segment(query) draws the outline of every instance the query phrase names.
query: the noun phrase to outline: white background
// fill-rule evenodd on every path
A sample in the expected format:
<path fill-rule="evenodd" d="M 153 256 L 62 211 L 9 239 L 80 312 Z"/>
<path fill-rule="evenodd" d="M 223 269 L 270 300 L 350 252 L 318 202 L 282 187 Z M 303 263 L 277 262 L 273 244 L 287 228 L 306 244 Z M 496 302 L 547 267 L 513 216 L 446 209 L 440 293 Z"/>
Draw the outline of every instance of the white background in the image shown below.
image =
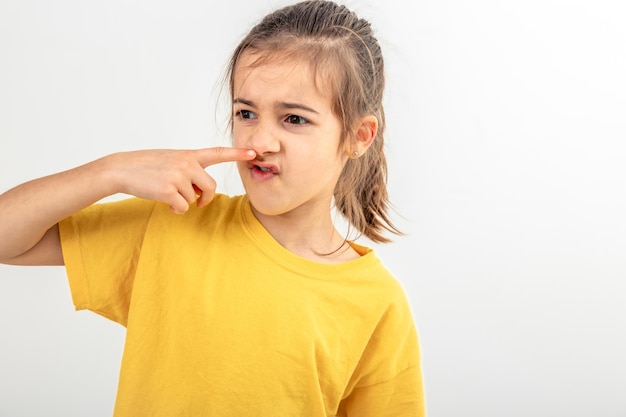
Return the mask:
<path fill-rule="evenodd" d="M 374 24 L 386 55 L 388 67 L 387 112 L 391 195 L 399 214 L 395 218 L 409 235 L 377 250 L 404 285 L 415 314 L 421 339 L 429 417 L 626 416 L 626 87 L 626 14 L 621 1 L 494 0 L 352 1 L 346 3 Z M 285 2 L 244 0 L 230 2 L 188 1 L 70 1 L 0 0 L 0 190 L 33 178 L 63 170 L 115 151 L 152 147 L 195 148 L 227 143 L 223 114 L 215 110 L 220 78 L 230 51 L 258 18 Z M 88 312 L 74 313 L 63 268 L 0 266 L 0 416 L 111 416 L 124 335 L 124 328 Z M 216 173 L 225 192 L 238 190 L 236 171 L 231 167 Z"/>

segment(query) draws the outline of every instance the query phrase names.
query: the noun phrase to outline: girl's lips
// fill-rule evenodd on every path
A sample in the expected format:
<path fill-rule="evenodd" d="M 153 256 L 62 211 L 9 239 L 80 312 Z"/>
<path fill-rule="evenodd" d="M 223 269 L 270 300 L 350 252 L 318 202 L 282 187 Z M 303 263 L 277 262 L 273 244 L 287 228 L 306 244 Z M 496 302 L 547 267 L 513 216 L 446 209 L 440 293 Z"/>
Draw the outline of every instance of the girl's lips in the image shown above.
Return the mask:
<path fill-rule="evenodd" d="M 261 172 L 266 173 L 270 173 L 275 175 L 278 174 L 278 169 L 275 165 L 268 163 L 256 160 L 248 161 L 248 165 L 249 169 L 255 170 L 255 169 Z"/>

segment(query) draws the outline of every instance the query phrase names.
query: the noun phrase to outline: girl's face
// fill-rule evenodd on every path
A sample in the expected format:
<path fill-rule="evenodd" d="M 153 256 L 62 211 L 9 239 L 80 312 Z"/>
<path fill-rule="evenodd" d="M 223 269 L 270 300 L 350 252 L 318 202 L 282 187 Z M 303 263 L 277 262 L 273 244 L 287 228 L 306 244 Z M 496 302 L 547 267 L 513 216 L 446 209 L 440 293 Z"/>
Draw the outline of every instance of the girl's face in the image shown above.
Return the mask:
<path fill-rule="evenodd" d="M 274 60 L 270 63 L 252 67 L 255 56 L 249 53 L 243 53 L 234 72 L 233 87 L 233 138 L 235 147 L 250 148 L 257 152 L 256 160 L 238 162 L 238 168 L 244 187 L 257 214 L 270 215 L 301 215 L 307 218 L 312 215 L 328 215 L 334 189 L 347 158 L 346 149 L 340 148 L 341 120 L 331 111 L 331 95 L 317 89 L 309 64 L 301 62 L 281 62 Z M 317 84 L 323 86 L 323 82 Z"/>

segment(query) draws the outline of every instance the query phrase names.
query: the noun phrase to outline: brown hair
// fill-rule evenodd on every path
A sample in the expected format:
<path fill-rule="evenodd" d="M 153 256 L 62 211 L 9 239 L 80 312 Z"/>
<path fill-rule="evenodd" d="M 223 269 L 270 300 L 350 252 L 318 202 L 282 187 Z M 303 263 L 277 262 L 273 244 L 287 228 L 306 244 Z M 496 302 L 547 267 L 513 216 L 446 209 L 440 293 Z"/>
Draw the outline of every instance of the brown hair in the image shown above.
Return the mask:
<path fill-rule="evenodd" d="M 384 150 L 385 118 L 382 101 L 385 80 L 383 59 L 381 49 L 369 22 L 358 17 L 346 7 L 327 0 L 309 0 L 279 9 L 268 15 L 257 24 L 240 43 L 232 55 L 227 72 L 232 100 L 234 71 L 240 57 L 246 51 L 261 53 L 257 65 L 277 58 L 280 51 L 280 60 L 296 59 L 308 61 L 312 68 L 316 82 L 329 82 L 332 90 L 333 110 L 343 123 L 343 131 L 340 146 L 346 145 L 346 141 L 353 141 L 361 118 L 373 114 L 378 120 L 378 131 L 370 148 L 360 158 L 348 158 L 334 191 L 335 206 L 354 228 L 374 242 L 386 243 L 391 240 L 384 236 L 385 231 L 397 234 L 402 234 L 392 223 L 388 215 L 389 203 L 387 188 L 387 166 Z M 319 71 L 323 72 L 323 77 L 319 77 Z"/>

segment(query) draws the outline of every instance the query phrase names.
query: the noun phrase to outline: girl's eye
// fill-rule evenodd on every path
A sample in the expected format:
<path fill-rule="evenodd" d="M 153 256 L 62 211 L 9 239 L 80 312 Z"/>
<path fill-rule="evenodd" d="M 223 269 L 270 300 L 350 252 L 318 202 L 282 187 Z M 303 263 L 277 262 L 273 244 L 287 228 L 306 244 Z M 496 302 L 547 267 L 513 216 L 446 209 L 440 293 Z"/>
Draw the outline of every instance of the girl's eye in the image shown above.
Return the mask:
<path fill-rule="evenodd" d="M 255 119 L 256 117 L 256 115 L 252 112 L 248 110 L 241 110 L 236 112 L 236 116 L 241 119 L 244 120 Z"/>
<path fill-rule="evenodd" d="M 309 123 L 310 122 L 306 119 L 300 116 L 296 115 L 288 115 L 285 121 L 290 124 L 297 125 L 304 125 Z"/>

